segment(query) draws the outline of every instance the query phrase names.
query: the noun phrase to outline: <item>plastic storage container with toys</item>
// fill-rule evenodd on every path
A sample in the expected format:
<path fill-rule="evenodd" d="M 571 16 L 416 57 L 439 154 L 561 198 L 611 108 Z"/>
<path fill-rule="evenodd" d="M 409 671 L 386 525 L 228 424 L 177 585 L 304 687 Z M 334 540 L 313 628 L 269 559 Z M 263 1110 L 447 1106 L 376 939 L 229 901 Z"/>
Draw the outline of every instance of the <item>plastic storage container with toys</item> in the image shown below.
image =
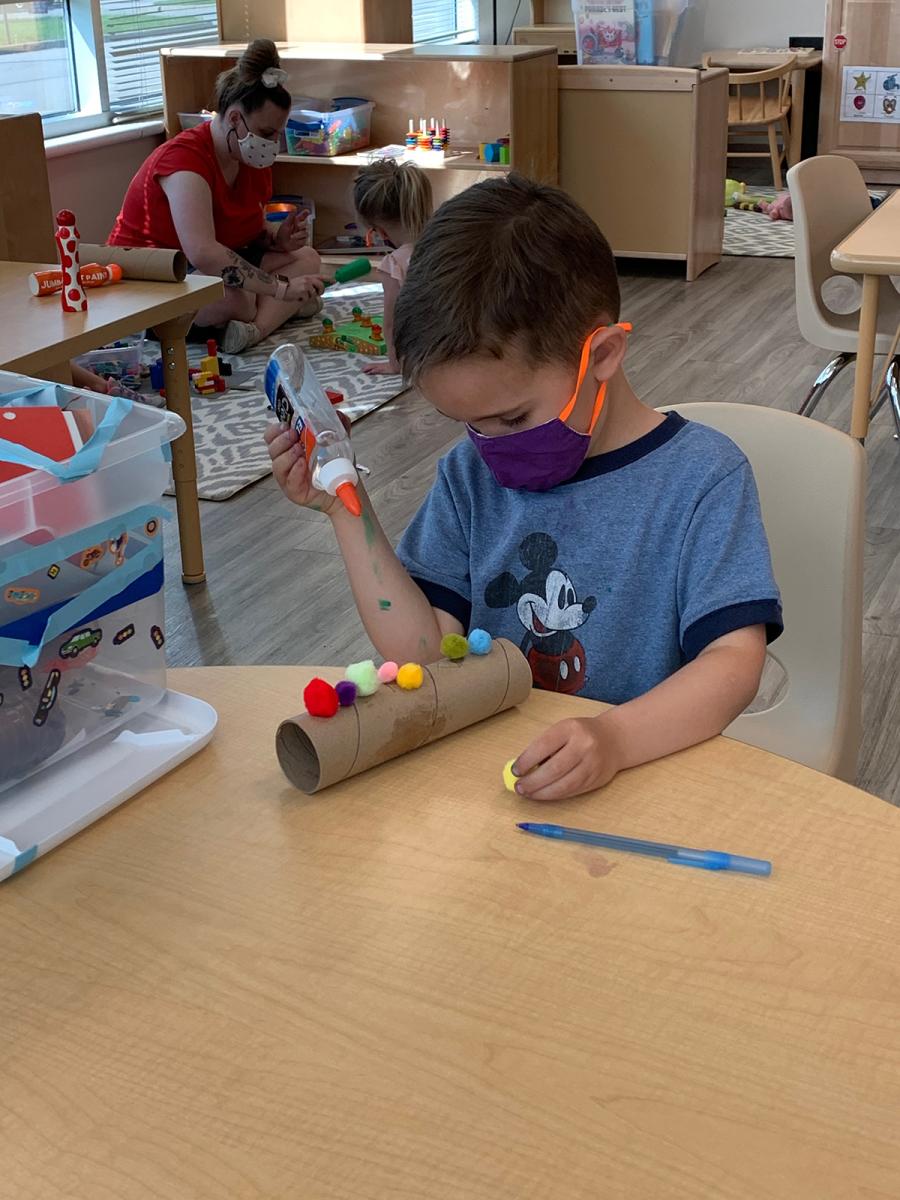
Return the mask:
<path fill-rule="evenodd" d="M 169 443 L 184 430 L 177 415 L 130 402 L 0 372 L 0 878 L 10 874 L 121 801 L 170 765 L 173 749 L 186 758 L 211 734 L 215 720 L 199 710 L 179 724 L 166 684 L 161 496 L 169 480 Z M 200 703 L 182 696 L 189 710 Z"/>
<path fill-rule="evenodd" d="M 290 112 L 284 133 L 288 155 L 330 157 L 352 153 L 369 146 L 371 133 L 371 115 L 375 103 L 355 97 L 339 97 L 329 101 L 305 99 L 296 102 Z"/>

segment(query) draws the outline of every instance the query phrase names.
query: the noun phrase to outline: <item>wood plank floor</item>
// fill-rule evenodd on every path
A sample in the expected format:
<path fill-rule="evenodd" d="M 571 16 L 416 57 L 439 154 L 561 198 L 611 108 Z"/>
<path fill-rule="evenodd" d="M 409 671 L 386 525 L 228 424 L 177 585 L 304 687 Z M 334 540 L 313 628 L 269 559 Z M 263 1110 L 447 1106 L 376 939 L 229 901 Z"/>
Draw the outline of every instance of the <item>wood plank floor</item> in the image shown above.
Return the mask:
<path fill-rule="evenodd" d="M 284 500 L 270 476 L 224 504 L 201 502 L 208 580 L 206 586 L 186 588 L 181 585 L 175 525 L 169 527 L 167 551 L 167 646 L 170 665 L 293 663 L 347 663 L 372 653 L 360 626 L 325 519 L 297 509 Z M 623 318 L 634 322 L 628 374 L 639 395 L 654 405 L 707 400 L 739 401 L 795 410 L 827 355 L 803 342 L 794 315 L 792 260 L 728 258 L 692 284 L 686 284 L 676 269 L 657 264 L 623 264 Z M 865 735 L 858 775 L 859 786 L 900 805 L 900 452 L 889 411 L 881 412 L 868 438 L 870 469 L 865 589 L 864 680 Z M 412 392 L 361 421 L 353 430 L 359 460 L 374 467 L 369 490 L 390 537 L 398 537 L 429 487 L 437 460 L 459 436 L 459 428 L 435 413 Z M 848 429 L 852 372 L 847 370 L 820 407 L 818 418 Z"/>

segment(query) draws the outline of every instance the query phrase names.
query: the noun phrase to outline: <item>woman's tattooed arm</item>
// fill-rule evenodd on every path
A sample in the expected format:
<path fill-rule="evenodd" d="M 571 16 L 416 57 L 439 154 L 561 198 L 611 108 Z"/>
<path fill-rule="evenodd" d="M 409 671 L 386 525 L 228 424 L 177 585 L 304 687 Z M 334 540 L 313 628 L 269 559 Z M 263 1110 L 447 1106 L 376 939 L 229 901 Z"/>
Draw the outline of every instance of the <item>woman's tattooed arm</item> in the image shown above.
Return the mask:
<path fill-rule="evenodd" d="M 246 288 L 251 280 L 257 283 L 262 284 L 274 294 L 277 278 L 273 275 L 254 267 L 248 262 L 233 251 L 227 251 L 228 265 L 222 268 L 220 273 L 224 283 L 227 287 Z M 251 286 L 250 290 L 257 291 L 256 287 Z"/>

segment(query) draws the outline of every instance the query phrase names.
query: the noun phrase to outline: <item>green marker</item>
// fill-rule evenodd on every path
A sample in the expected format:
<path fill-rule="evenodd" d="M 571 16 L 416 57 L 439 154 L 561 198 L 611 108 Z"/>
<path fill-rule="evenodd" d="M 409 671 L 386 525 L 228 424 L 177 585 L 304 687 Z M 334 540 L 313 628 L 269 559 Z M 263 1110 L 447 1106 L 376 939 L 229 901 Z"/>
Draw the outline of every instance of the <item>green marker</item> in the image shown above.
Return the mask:
<path fill-rule="evenodd" d="M 334 274 L 334 282 L 341 284 L 347 283 L 355 279 L 367 275 L 371 270 L 371 261 L 366 257 L 360 257 L 338 268 Z"/>

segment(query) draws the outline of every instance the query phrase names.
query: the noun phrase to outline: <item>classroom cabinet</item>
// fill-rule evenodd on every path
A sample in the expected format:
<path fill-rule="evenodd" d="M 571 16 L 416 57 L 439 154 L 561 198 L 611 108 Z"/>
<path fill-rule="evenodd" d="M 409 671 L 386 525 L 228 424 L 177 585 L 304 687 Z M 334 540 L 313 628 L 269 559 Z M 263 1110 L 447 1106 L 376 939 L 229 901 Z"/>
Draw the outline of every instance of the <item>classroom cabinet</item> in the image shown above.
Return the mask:
<path fill-rule="evenodd" d="M 451 148 L 444 161 L 429 167 L 436 204 L 495 172 L 514 169 L 542 182 L 557 183 L 557 55 L 551 47 L 428 44 L 412 45 L 289 43 L 278 45 L 282 63 L 289 75 L 287 86 L 292 94 L 325 98 L 351 95 L 373 101 L 371 148 L 403 143 L 410 117 L 443 118 L 451 130 Z M 310 196 L 316 203 L 316 240 L 318 244 L 338 236 L 354 217 L 351 198 L 353 175 L 367 160 L 365 152 L 328 158 L 278 156 L 274 171 L 276 192 Z M 243 42 L 163 49 L 162 63 L 166 132 L 171 137 L 180 131 L 179 113 L 196 112 L 212 104 L 216 76 L 235 62 L 244 48 Z M 510 137 L 510 165 L 479 162 L 478 144 Z"/>
<path fill-rule="evenodd" d="M 867 180 L 874 183 L 900 183 L 900 0 L 829 0 L 826 25 L 819 144 L 819 154 L 837 153 L 853 159 L 860 167 Z"/>

